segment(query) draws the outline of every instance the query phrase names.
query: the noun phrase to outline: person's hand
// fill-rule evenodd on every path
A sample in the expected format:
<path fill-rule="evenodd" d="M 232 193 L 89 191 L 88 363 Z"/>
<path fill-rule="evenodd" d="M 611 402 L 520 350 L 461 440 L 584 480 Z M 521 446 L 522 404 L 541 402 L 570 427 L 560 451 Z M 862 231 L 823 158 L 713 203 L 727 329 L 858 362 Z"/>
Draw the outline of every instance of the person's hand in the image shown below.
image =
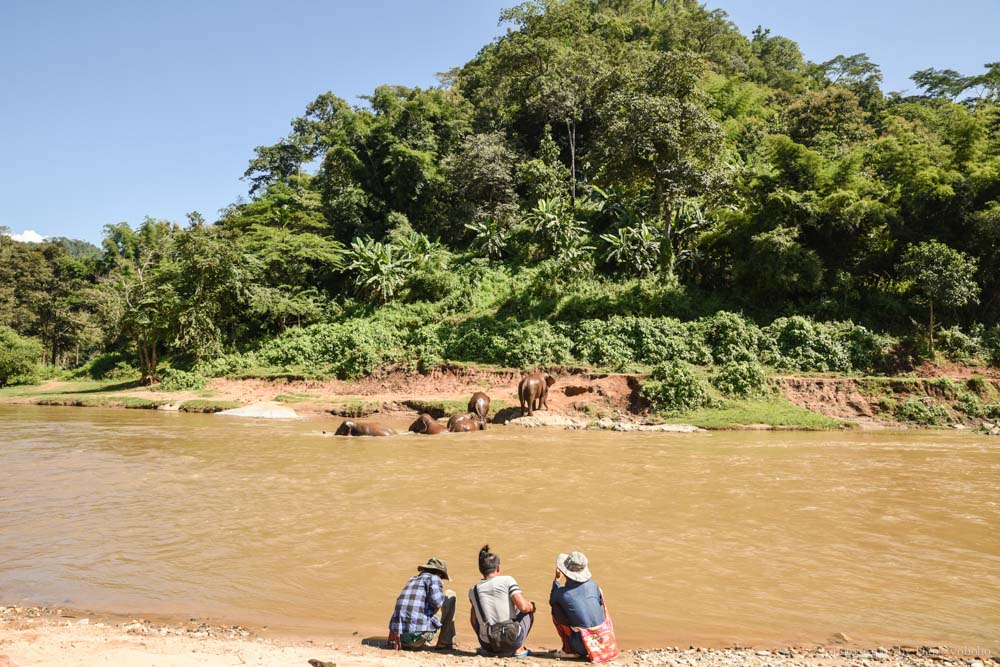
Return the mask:
<path fill-rule="evenodd" d="M 560 579 L 562 572 L 557 568 L 555 572 L 555 576 L 554 577 L 555 581 L 558 581 Z"/>

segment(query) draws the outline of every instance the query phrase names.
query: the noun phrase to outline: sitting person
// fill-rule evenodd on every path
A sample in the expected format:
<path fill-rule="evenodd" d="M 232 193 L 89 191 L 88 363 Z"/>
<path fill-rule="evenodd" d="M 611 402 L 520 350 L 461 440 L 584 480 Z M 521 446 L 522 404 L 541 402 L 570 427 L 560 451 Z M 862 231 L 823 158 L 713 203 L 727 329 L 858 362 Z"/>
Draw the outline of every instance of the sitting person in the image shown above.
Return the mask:
<path fill-rule="evenodd" d="M 601 626 L 605 621 L 605 609 L 602 592 L 597 584 L 593 581 L 586 556 L 580 552 L 575 551 L 568 554 L 560 554 L 557 559 L 555 577 L 550 595 L 550 599 L 553 621 L 563 643 L 563 649 L 557 653 L 557 657 L 581 657 L 592 658 L 585 645 L 580 631 Z M 560 585 L 560 579 L 563 575 L 566 579 L 565 585 Z M 618 654 L 615 642 L 614 654 Z M 614 642 L 612 629 L 611 642 Z"/>
<path fill-rule="evenodd" d="M 524 644 L 532 626 L 536 604 L 526 599 L 513 577 L 501 575 L 499 557 L 490 551 L 487 544 L 479 552 L 479 570 L 484 578 L 470 589 L 469 596 L 471 604 L 470 620 L 481 645 L 481 653 L 500 656 L 526 657 L 530 655 Z"/>
<path fill-rule="evenodd" d="M 441 632 L 434 649 L 449 649 L 454 648 L 456 596 L 453 591 L 443 589 L 442 578 L 450 581 L 445 561 L 432 557 L 425 565 L 417 567 L 419 574 L 409 579 L 396 600 L 394 612 L 389 623 L 389 648 L 400 649 L 419 649 L 430 643 L 439 628 Z"/>

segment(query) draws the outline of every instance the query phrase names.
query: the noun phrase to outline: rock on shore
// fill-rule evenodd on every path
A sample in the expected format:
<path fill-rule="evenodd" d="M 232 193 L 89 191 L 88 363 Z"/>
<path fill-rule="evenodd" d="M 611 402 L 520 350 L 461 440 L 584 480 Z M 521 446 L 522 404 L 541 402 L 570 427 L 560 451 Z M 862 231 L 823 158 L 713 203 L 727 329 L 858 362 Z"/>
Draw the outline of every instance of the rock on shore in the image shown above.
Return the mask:
<path fill-rule="evenodd" d="M 195 618 L 188 623 L 168 625 L 139 619 L 115 621 L 60 609 L 0 606 L 0 667 L 64 667 L 68 665 L 115 665 L 119 667 L 144 667 L 155 664 L 177 667 L 226 667 L 251 664 L 278 667 L 306 667 L 311 659 L 341 667 L 450 667 L 454 666 L 495 667 L 517 664 L 526 667 L 587 663 L 556 659 L 551 650 L 539 649 L 529 640 L 534 655 L 525 660 L 477 657 L 469 644 L 450 652 L 399 652 L 385 650 L 383 637 L 364 639 L 357 634 L 332 641 L 328 638 L 281 640 L 261 637 L 244 627 L 212 625 Z M 624 667 L 829 667 L 834 666 L 857 667 L 1000 667 L 1000 653 L 979 648 L 951 649 L 944 646 L 855 648 L 812 646 L 773 648 L 669 648 L 625 651 L 609 665 Z"/>
<path fill-rule="evenodd" d="M 238 408 L 220 411 L 214 414 L 222 416 L 245 417 L 263 419 L 303 419 L 293 409 L 279 403 L 278 402 L 261 402 Z"/>
<path fill-rule="evenodd" d="M 504 421 L 504 425 L 531 428 L 546 427 L 561 428 L 571 430 L 593 429 L 629 432 L 665 432 L 686 433 L 696 432 L 704 430 L 692 425 L 682 424 L 647 424 L 603 418 L 596 420 L 590 420 L 558 415 L 536 414 L 531 416 L 518 417 Z"/>

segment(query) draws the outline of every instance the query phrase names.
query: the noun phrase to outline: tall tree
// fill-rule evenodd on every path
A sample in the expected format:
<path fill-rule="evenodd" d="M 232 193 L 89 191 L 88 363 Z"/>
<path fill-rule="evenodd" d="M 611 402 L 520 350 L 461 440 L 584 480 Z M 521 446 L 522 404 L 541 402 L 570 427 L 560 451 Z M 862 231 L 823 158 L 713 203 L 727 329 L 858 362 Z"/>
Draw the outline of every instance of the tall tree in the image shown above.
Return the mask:
<path fill-rule="evenodd" d="M 107 272 L 99 292 L 101 299 L 100 306 L 106 329 L 112 340 L 120 340 L 134 345 L 143 384 L 151 384 L 157 380 L 157 370 L 162 349 L 175 333 L 180 302 L 174 281 L 175 271 L 171 256 L 173 240 L 178 230 L 171 222 L 147 218 L 134 230 L 125 222 L 106 226 L 103 244 L 105 251 L 103 262 Z"/>
<path fill-rule="evenodd" d="M 664 233 L 664 271 L 673 276 L 676 250 L 674 244 L 675 231 L 683 221 L 678 218 L 681 203 L 686 199 L 706 195 L 717 186 L 720 176 L 719 167 L 722 132 L 705 107 L 706 96 L 698 87 L 698 80 L 703 70 L 701 62 L 691 54 L 681 53 L 650 54 L 638 67 L 608 78 L 608 91 L 601 109 L 602 127 L 600 153 L 604 166 L 602 176 L 604 180 L 619 180 L 639 188 L 650 187 L 653 191 Z"/>
<path fill-rule="evenodd" d="M 916 302 L 926 304 L 929 309 L 928 331 L 930 355 L 934 357 L 934 304 L 945 304 L 954 309 L 961 308 L 978 300 L 980 289 L 975 280 L 977 262 L 963 253 L 936 241 L 932 241 L 909 246 L 902 259 L 900 268 L 902 276 L 910 281 L 910 290 Z"/>

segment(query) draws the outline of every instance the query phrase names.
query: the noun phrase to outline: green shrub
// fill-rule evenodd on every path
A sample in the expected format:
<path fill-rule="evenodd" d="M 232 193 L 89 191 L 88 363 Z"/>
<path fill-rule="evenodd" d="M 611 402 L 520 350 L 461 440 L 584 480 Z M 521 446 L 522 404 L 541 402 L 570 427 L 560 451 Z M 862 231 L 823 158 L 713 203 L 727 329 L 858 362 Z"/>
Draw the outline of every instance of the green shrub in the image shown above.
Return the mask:
<path fill-rule="evenodd" d="M 761 339 L 761 330 L 753 323 L 738 314 L 723 311 L 697 321 L 695 329 L 701 332 L 702 339 L 716 364 L 743 361 L 757 361 Z"/>
<path fill-rule="evenodd" d="M 940 425 L 948 421 L 949 415 L 946 408 L 927 398 L 923 399 L 910 398 L 898 405 L 894 414 L 898 420 L 926 426 Z"/>
<path fill-rule="evenodd" d="M 928 382 L 928 386 L 943 398 L 947 400 L 953 400 L 958 397 L 959 393 L 961 392 L 961 388 L 959 384 L 950 378 L 944 377 L 940 377 Z"/>
<path fill-rule="evenodd" d="M 29 381 L 37 368 L 42 354 L 42 346 L 34 339 L 23 337 L 9 327 L 0 327 L 0 388 L 10 384 L 17 384 Z"/>
<path fill-rule="evenodd" d="M 574 357 L 597 366 L 620 369 L 636 363 L 653 365 L 674 360 L 681 360 L 697 364 L 711 364 L 711 354 L 698 335 L 692 335 L 690 327 L 673 318 L 626 317 L 615 316 L 606 320 L 583 320 L 574 326 L 566 325 L 574 342 Z"/>
<path fill-rule="evenodd" d="M 990 380 L 981 375 L 973 375 L 967 380 L 966 385 L 969 390 L 976 394 L 979 398 L 988 399 L 995 395 L 996 391 Z"/>
<path fill-rule="evenodd" d="M 114 367 L 106 372 L 101 379 L 124 381 L 135 380 L 139 378 L 141 374 L 138 368 L 126 361 L 119 361 Z"/>
<path fill-rule="evenodd" d="M 222 377 L 239 373 L 259 365 L 259 361 L 254 354 L 234 352 L 210 359 L 201 361 L 196 365 L 193 371 L 207 378 Z"/>
<path fill-rule="evenodd" d="M 519 323 L 511 329 L 507 340 L 494 340 L 495 347 L 499 349 L 500 363 L 508 367 L 525 368 L 543 365 L 564 364 L 572 362 L 572 342 L 569 337 L 559 332 L 548 322 L 539 321 L 537 322 Z"/>
<path fill-rule="evenodd" d="M 428 324 L 418 328 L 410 334 L 406 344 L 408 350 L 418 363 L 418 367 L 422 370 L 429 370 L 443 363 L 445 350 L 444 344 L 441 339 L 443 324 Z"/>
<path fill-rule="evenodd" d="M 206 384 L 206 378 L 198 373 L 175 369 L 167 369 L 163 370 L 160 376 L 160 382 L 158 389 L 162 391 L 183 391 L 196 390 L 204 388 Z"/>
<path fill-rule="evenodd" d="M 986 413 L 980 400 L 975 394 L 969 393 L 963 393 L 959 398 L 957 402 L 957 408 L 962 412 L 970 417 L 979 418 L 986 416 Z"/>
<path fill-rule="evenodd" d="M 564 332 L 565 326 L 556 327 L 545 321 L 533 321 L 499 320 L 484 317 L 465 321 L 445 334 L 445 355 L 448 359 L 499 364 L 510 367 L 525 368 L 537 366 L 565 364 L 572 361 L 572 341 Z"/>
<path fill-rule="evenodd" d="M 980 337 L 964 334 L 958 326 L 944 328 L 935 334 L 935 350 L 942 353 L 949 361 L 961 362 L 984 357 L 983 341 Z"/>
<path fill-rule="evenodd" d="M 724 364 L 712 378 L 711 383 L 724 395 L 735 398 L 747 398 L 757 396 L 765 396 L 768 392 L 768 377 L 765 368 L 757 362 L 751 361 L 747 362 L 731 362 Z"/>
<path fill-rule="evenodd" d="M 573 352 L 577 359 L 599 367 L 622 370 L 637 361 L 638 347 L 631 333 L 621 326 L 623 318 L 612 318 L 612 321 L 592 320 L 584 320 L 575 325 L 564 325 L 574 341 Z"/>
<path fill-rule="evenodd" d="M 132 358 L 117 352 L 97 356 L 79 370 L 78 374 L 89 374 L 94 380 L 116 380 L 120 381 L 137 380 L 142 373 L 132 364 Z"/>
<path fill-rule="evenodd" d="M 1000 403 L 992 403 L 983 406 L 983 417 L 991 419 L 1000 419 Z"/>
<path fill-rule="evenodd" d="M 987 330 L 983 336 L 983 344 L 985 355 L 990 364 L 994 366 L 1000 366 L 1000 324 Z"/>
<path fill-rule="evenodd" d="M 879 412 L 885 414 L 895 414 L 898 407 L 898 401 L 891 397 L 883 396 L 879 398 L 877 405 Z"/>
<path fill-rule="evenodd" d="M 649 402 L 654 411 L 667 415 L 682 413 L 711 403 L 707 385 L 703 379 L 696 374 L 688 364 L 678 361 L 662 363 L 654 368 L 648 380 L 642 383 L 641 392 L 642 397 Z"/>
<path fill-rule="evenodd" d="M 712 353 L 700 335 L 695 325 L 684 324 L 674 318 L 633 318 L 633 327 L 638 344 L 639 353 L 638 358 L 642 363 L 657 364 L 674 360 L 681 360 L 698 365 L 709 365 L 712 361 Z"/>
<path fill-rule="evenodd" d="M 801 371 L 848 371 L 851 367 L 850 357 L 844 344 L 835 337 L 833 329 L 830 325 L 819 324 L 799 315 L 785 318 L 779 318 L 763 329 L 767 350 L 766 358 L 777 368 Z"/>
<path fill-rule="evenodd" d="M 857 325 L 848 320 L 831 324 L 836 336 L 846 348 L 850 367 L 855 370 L 872 373 L 886 371 L 891 364 L 894 350 L 898 344 L 898 340 L 891 336 L 874 332 L 861 325 Z"/>
<path fill-rule="evenodd" d="M 351 379 L 368 375 L 379 368 L 405 359 L 404 342 L 396 328 L 390 324 L 369 319 L 353 318 L 339 323 L 317 324 L 308 327 L 291 329 L 264 344 L 257 352 L 256 356 L 263 364 L 286 367 L 301 367 L 313 372 L 329 369 L 342 379 Z"/>

